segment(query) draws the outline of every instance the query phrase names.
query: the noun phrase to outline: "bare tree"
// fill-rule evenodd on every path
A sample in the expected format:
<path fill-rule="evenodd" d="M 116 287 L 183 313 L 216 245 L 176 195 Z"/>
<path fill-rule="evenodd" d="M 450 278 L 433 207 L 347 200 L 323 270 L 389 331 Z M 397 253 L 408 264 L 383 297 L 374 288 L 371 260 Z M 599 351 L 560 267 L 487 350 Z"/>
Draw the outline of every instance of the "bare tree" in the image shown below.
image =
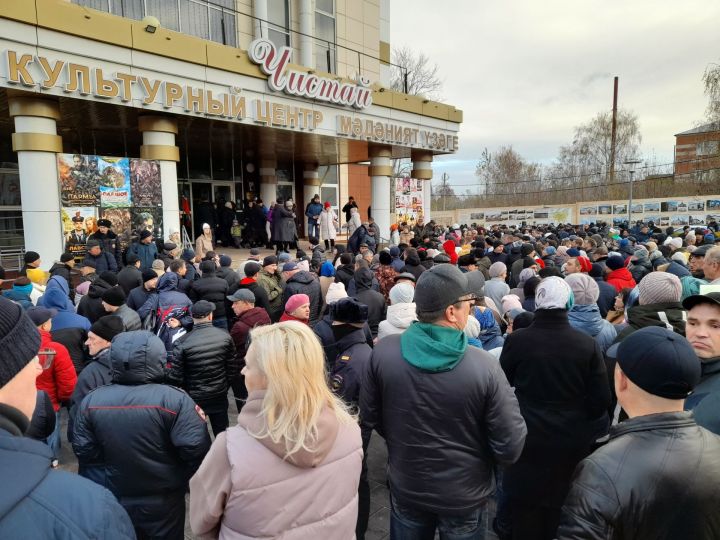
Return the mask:
<path fill-rule="evenodd" d="M 510 200 L 523 204 L 532 202 L 532 197 L 523 197 L 522 194 L 532 195 L 541 189 L 543 169 L 541 165 L 527 161 L 510 146 L 504 146 L 492 154 L 486 148 L 483 152 L 481 158 L 476 167 L 476 175 L 481 183 L 481 189 L 488 198 L 492 198 L 499 201 Z"/>
<path fill-rule="evenodd" d="M 707 66 L 702 78 L 705 93 L 709 100 L 706 111 L 707 116 L 709 121 L 720 123 L 720 64 L 716 64 L 712 63 Z"/>
<path fill-rule="evenodd" d="M 440 94 L 443 83 L 438 74 L 439 69 L 437 64 L 432 64 L 428 56 L 421 52 L 417 53 L 408 47 L 398 47 L 393 49 L 392 60 L 391 89 L 413 95 L 417 95 L 437 101 L 441 100 Z M 404 84 L 407 74 L 407 90 Z"/>

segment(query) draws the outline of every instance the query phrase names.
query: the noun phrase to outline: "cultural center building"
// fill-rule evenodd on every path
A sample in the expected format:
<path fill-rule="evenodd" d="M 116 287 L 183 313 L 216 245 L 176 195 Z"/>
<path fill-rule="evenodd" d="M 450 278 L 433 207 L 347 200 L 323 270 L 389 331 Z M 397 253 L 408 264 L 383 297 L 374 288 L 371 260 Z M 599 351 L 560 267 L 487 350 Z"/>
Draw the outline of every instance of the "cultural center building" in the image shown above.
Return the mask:
<path fill-rule="evenodd" d="M 426 186 L 432 176 L 432 157 L 457 151 L 462 112 L 452 106 L 390 89 L 390 0 L 32 0 L 3 0 L 0 4 L 0 249 L 18 247 L 39 252 L 48 266 L 65 248 L 69 220 L 77 224 L 86 210 L 97 220 L 111 211 L 129 214 L 139 200 L 153 206 L 165 232 L 178 228 L 183 217 L 192 237 L 201 225 L 193 216 L 198 205 L 228 200 L 240 205 L 258 195 L 267 203 L 279 197 L 292 197 L 301 211 L 315 192 L 339 210 L 349 195 L 354 195 L 364 216 L 369 206 L 383 236 L 387 234 L 395 202 L 390 190 L 394 159 L 410 158 L 413 178 Z M 98 177 L 101 190 L 96 200 L 82 193 L 69 205 L 63 189 L 76 189 Z M 158 198 L 148 195 L 151 185 L 140 171 L 159 174 Z M 122 167 L 137 175 L 124 191 Z M 429 210 L 429 194 L 422 203 Z"/>

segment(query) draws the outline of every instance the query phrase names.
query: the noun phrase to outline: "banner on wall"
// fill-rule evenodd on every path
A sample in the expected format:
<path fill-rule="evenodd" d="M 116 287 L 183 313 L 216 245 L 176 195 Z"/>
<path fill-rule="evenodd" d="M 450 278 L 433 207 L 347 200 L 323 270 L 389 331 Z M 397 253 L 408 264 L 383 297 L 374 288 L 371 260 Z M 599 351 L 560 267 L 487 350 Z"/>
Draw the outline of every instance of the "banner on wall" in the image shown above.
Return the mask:
<path fill-rule="evenodd" d="M 62 205 L 61 214 L 65 239 L 65 249 L 75 255 L 75 260 L 80 261 L 85 255 L 88 237 L 97 231 L 97 221 L 100 217 L 111 220 L 113 231 L 118 235 L 121 247 L 125 249 L 142 228 L 150 229 L 158 238 L 162 233 L 162 193 L 159 162 L 155 161 L 128 158 L 77 154 L 57 154 L 59 185 Z"/>
<path fill-rule="evenodd" d="M 401 223 L 405 222 L 410 225 L 414 225 L 418 218 L 424 217 L 423 212 L 423 185 L 421 180 L 410 178 L 397 178 L 395 182 L 395 214 L 397 223 Z"/>

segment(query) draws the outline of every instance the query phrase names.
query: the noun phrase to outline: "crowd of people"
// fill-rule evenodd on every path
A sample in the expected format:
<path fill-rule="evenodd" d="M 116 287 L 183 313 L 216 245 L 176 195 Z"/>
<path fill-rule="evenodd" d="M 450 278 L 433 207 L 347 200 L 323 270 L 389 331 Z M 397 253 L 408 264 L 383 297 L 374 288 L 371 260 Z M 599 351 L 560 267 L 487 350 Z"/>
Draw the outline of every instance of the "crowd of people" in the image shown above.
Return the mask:
<path fill-rule="evenodd" d="M 39 252 L 27 251 L 19 277 L 7 280 L 0 301 L 0 479 L 0 538 L 183 538 L 188 493 L 190 526 L 197 537 L 364 539 L 372 506 L 366 453 L 374 433 L 387 447 L 392 539 L 482 539 L 487 518 L 499 539 L 720 539 L 720 242 L 719 226 L 662 230 L 650 224 L 613 228 L 604 224 L 517 227 L 439 226 L 435 222 L 392 225 L 386 243 L 372 221 L 360 223 L 357 205 L 346 204 L 347 243 L 338 243 L 336 213 L 316 196 L 306 210 L 310 239 L 298 241 L 294 205 L 279 200 L 272 210 L 272 235 L 256 233 L 246 261 L 219 254 L 209 223 L 192 249 L 167 241 L 158 245 L 148 230 L 120 254 L 106 222 L 81 263 L 65 253 L 45 273 Z M 66 438 L 78 460 L 78 475 L 59 470 L 62 413 L 69 416 Z M 239 410 L 238 425 L 229 427 L 230 396 Z M 259 248 L 273 238 L 276 253 L 264 256 Z"/>

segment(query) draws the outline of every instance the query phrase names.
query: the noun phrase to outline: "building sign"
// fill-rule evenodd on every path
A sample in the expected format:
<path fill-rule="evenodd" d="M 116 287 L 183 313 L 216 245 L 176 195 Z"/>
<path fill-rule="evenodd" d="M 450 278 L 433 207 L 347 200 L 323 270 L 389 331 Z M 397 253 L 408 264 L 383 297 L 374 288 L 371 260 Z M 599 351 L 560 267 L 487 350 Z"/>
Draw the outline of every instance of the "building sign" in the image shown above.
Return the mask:
<path fill-rule="evenodd" d="M 380 143 L 419 147 L 450 152 L 456 152 L 458 148 L 458 136 L 441 132 L 406 127 L 400 124 L 368 120 L 342 115 L 337 115 L 337 134 L 342 136 L 365 139 Z"/>
<path fill-rule="evenodd" d="M 354 83 L 341 82 L 334 78 L 321 77 L 309 72 L 288 69 L 293 49 L 289 47 L 282 47 L 278 50 L 273 42 L 263 37 L 252 42 L 248 50 L 248 56 L 251 61 L 259 65 L 261 69 L 268 77 L 268 85 L 272 90 L 311 99 L 315 99 L 360 109 L 364 109 L 372 104 L 372 91 L 369 87 L 370 81 L 360 76 Z"/>

